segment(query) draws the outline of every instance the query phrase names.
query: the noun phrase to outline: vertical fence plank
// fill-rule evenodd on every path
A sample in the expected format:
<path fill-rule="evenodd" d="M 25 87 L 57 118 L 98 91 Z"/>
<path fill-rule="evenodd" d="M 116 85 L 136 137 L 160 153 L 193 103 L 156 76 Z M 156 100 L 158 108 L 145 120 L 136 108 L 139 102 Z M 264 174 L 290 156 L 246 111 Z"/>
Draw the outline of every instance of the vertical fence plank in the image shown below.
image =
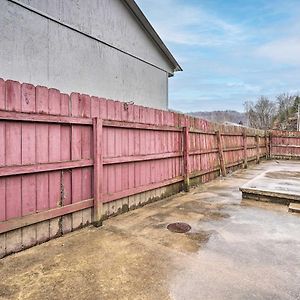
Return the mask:
<path fill-rule="evenodd" d="M 21 110 L 21 87 L 20 83 L 15 81 L 7 80 L 6 83 L 6 90 L 5 88 L 6 94 L 6 110 L 20 112 Z"/>
<path fill-rule="evenodd" d="M 71 160 L 77 160 L 81 159 L 82 155 L 82 142 L 81 137 L 82 139 L 81 130 L 82 126 L 78 125 L 71 125 Z M 72 203 L 76 203 L 82 200 L 82 168 L 72 169 Z M 71 93 L 71 115 L 75 117 L 80 116 L 79 93 Z M 73 230 L 81 226 L 83 221 L 82 218 L 82 212 L 80 211 L 72 214 L 72 222 Z"/>
<path fill-rule="evenodd" d="M 61 172 L 61 205 L 63 206 L 68 205 L 72 203 L 72 185 L 71 170 L 65 170 Z M 61 126 L 61 161 L 71 161 L 71 126 L 67 124 Z M 60 114 L 66 116 L 70 116 L 70 100 L 69 95 L 63 94 L 60 95 L 61 105 L 61 110 Z M 66 215 L 61 218 L 61 229 L 63 234 L 67 233 L 72 231 L 72 215 Z"/>
<path fill-rule="evenodd" d="M 22 141 L 21 147 L 22 151 L 21 155 L 22 159 L 22 165 L 35 164 L 36 162 L 36 154 L 35 150 L 36 144 L 36 129 L 34 123 L 22 123 Z M 36 212 L 36 174 L 32 175 L 26 175 L 22 176 L 22 215 L 24 215 Z M 23 112 L 35 112 L 35 92 L 34 87 L 30 85 L 22 84 L 22 97 L 21 103 Z"/>
<path fill-rule="evenodd" d="M 221 173 L 224 178 L 226 175 L 226 168 L 224 159 L 223 146 L 222 140 L 221 137 L 220 131 L 216 131 L 216 135 L 218 147 L 219 157 Z"/>
<path fill-rule="evenodd" d="M 256 163 L 258 164 L 260 161 L 260 138 L 258 134 L 255 135 L 256 151 Z"/>
<path fill-rule="evenodd" d="M 5 179 L 1 178 L 0 179 L 0 222 L 5 221 L 6 219 L 6 211 L 5 194 L 6 194 L 5 189 Z"/>
<path fill-rule="evenodd" d="M 269 146 L 269 158 L 272 159 L 272 131 L 269 131 L 269 144 L 268 142 Z"/>
<path fill-rule="evenodd" d="M 42 124 L 36 124 L 36 163 L 45 163 L 49 162 L 49 125 L 41 123 Z M 49 173 L 40 173 L 36 175 L 37 189 L 36 193 L 37 207 L 37 211 L 43 211 L 49 209 Z M 48 100 L 48 90 L 46 87 L 38 86 L 36 88 L 36 113 L 42 113 L 47 114 L 49 113 Z M 43 242 L 49 240 L 49 221 L 45 221 L 36 225 L 37 234 L 37 242 Z"/>
<path fill-rule="evenodd" d="M 183 153 L 184 173 L 184 188 L 187 193 L 190 189 L 190 181 L 189 177 L 190 173 L 190 137 L 189 128 L 189 124 L 187 121 L 186 127 L 185 125 L 183 133 L 184 147 Z"/>
<path fill-rule="evenodd" d="M 61 131 L 61 124 L 49 124 L 49 162 L 54 162 L 61 161 L 61 146 L 62 142 Z M 49 173 L 49 208 L 54 208 L 62 206 L 62 195 L 61 191 L 62 177 L 62 171 L 54 171 Z M 49 102 L 49 114 L 57 115 L 61 115 L 61 97 L 60 92 L 56 89 L 50 88 L 48 96 Z M 62 235 L 61 219 L 62 218 L 58 217 L 50 220 L 50 238 L 58 236 Z"/>
<path fill-rule="evenodd" d="M 6 102 L 5 99 L 5 82 L 1 77 L 0 80 L 0 110 L 5 110 L 6 103 L 4 102 Z"/>
<path fill-rule="evenodd" d="M 92 139 L 93 141 L 92 132 L 92 128 L 88 126 L 82 126 L 81 131 L 82 154 L 81 159 L 88 159 L 92 158 Z M 93 173 L 92 167 L 83 167 L 82 170 L 82 189 L 81 200 L 88 199 L 92 197 L 92 171 Z M 87 95 L 80 95 L 80 108 L 82 117 L 91 118 L 91 98 Z M 82 225 L 85 225 L 91 223 L 92 213 L 92 209 L 86 209 L 82 211 Z"/>
<path fill-rule="evenodd" d="M 114 155 L 117 157 L 121 157 L 122 155 L 122 142 L 125 137 L 124 134 L 122 134 L 124 130 L 121 128 L 113 128 L 115 136 L 115 151 Z M 117 165 L 113 166 L 115 178 L 115 190 L 113 191 L 117 192 L 122 190 L 122 168 L 121 164 L 115 164 Z M 122 119 L 121 107 L 120 102 L 114 102 L 115 120 L 119 120 L 118 121 Z"/>
<path fill-rule="evenodd" d="M 36 123 L 22 123 L 22 140 L 21 144 L 22 150 L 21 157 L 22 155 L 22 165 L 32 164 L 36 163 Z M 37 208 L 36 207 L 36 174 L 27 174 L 22 176 L 22 216 L 35 213 Z M 28 84 L 21 84 L 21 111 L 24 112 L 34 113 L 36 111 L 36 107 L 35 86 Z M 35 225 L 22 228 L 22 247 L 27 248 L 35 244 L 36 242 L 36 226 Z"/>
<path fill-rule="evenodd" d="M 134 188 L 135 180 L 135 175 L 134 170 L 135 172 L 135 167 L 133 162 L 132 162 L 128 164 L 128 188 L 130 189 Z M 134 130 L 129 130 L 128 147 L 128 151 L 129 155 L 134 155 L 135 149 L 134 150 L 135 144 L 134 146 L 135 132 L 136 130 L 132 129 Z M 129 105 L 128 108 L 128 121 L 133 122 L 134 120 L 134 107 L 133 105 Z M 134 204 L 135 197 L 133 196 L 132 196 L 128 198 L 128 208 L 132 207 Z"/>
<path fill-rule="evenodd" d="M 7 122 L 6 125 L 5 139 L 6 147 L 6 166 L 15 165 L 21 165 L 21 123 L 17 122 Z M 21 187 L 21 176 L 14 176 L 6 178 L 6 219 L 21 217 L 22 211 L 22 200 L 21 196 L 22 192 Z M 21 85 L 17 82 L 8 80 L 6 83 L 6 109 L 12 111 L 21 111 Z M 20 229 L 6 233 L 6 250 L 7 254 L 21 249 L 22 245 L 22 232 Z"/>
<path fill-rule="evenodd" d="M 269 156 L 269 148 L 268 135 L 268 131 L 266 130 L 264 134 L 265 150 L 265 154 L 266 160 Z"/>
<path fill-rule="evenodd" d="M 94 156 L 94 183 L 93 185 L 94 189 L 93 193 L 94 197 L 93 222 L 96 226 L 100 226 L 102 221 L 103 208 L 102 197 L 102 190 L 103 170 L 103 166 L 102 143 L 102 134 L 103 132 L 102 119 L 98 118 L 93 118 L 93 134 Z"/>
<path fill-rule="evenodd" d="M 6 201 L 5 197 L 6 197 L 5 185 L 6 179 L 4 178 L 0 178 L 0 222 L 6 220 Z M 5 151 L 6 147 L 5 138 L 5 134 L 6 128 L 5 121 L 0 121 L 0 167 L 5 165 Z M 0 110 L 4 110 L 5 108 L 5 81 L 2 79 L 0 79 Z M 6 251 L 5 242 L 6 238 L 5 234 L 1 235 L 0 236 L 0 258 L 4 256 Z"/>
<path fill-rule="evenodd" d="M 243 150 L 244 162 L 243 167 L 246 168 L 248 167 L 248 163 L 247 150 L 247 132 L 245 128 L 243 130 Z"/>

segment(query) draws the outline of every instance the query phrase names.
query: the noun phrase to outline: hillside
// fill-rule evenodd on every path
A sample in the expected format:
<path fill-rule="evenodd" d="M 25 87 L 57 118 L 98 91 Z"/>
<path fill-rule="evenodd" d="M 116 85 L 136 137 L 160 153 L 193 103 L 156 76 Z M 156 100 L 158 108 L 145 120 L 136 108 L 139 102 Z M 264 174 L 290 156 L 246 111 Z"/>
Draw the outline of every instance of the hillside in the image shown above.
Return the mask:
<path fill-rule="evenodd" d="M 246 124 L 246 117 L 245 113 L 241 113 L 236 111 L 231 110 L 228 110 L 224 111 L 213 111 L 209 112 L 205 111 L 201 112 L 192 112 L 187 114 L 211 121 L 221 123 L 228 122 L 235 123 L 239 124 L 241 122 L 242 124 Z"/>

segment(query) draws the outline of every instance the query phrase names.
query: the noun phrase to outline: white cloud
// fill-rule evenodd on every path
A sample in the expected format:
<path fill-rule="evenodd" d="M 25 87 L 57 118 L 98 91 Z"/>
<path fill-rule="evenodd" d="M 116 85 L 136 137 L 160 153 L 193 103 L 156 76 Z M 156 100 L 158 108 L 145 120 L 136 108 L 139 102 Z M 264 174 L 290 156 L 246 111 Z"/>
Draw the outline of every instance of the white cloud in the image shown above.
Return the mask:
<path fill-rule="evenodd" d="M 230 82 L 226 84 L 227 87 L 234 88 L 238 88 L 242 89 L 247 92 L 254 92 L 256 93 L 261 91 L 261 87 L 257 85 L 248 84 L 244 82 Z"/>
<path fill-rule="evenodd" d="M 245 37 L 240 27 L 224 20 L 218 17 L 211 12 L 206 11 L 198 5 L 194 6 L 183 1 L 179 2 L 178 0 L 139 0 L 138 3 L 143 8 L 151 7 L 151 22 L 164 41 L 177 44 L 205 46 L 223 46 L 235 43 L 239 41 Z"/>
<path fill-rule="evenodd" d="M 284 38 L 269 42 L 263 45 L 256 50 L 256 54 L 259 56 L 264 57 L 271 60 L 275 62 L 287 64 L 293 64 L 300 65 L 300 37 L 287 37 L 289 38 Z"/>

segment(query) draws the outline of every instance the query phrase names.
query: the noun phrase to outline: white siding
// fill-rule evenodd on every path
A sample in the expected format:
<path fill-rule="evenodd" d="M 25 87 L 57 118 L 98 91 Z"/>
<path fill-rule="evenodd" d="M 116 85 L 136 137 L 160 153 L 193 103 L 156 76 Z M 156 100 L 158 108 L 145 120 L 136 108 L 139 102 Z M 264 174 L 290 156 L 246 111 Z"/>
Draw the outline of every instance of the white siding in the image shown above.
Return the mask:
<path fill-rule="evenodd" d="M 43 10 L 47 7 L 46 3 L 51 3 L 52 12 L 47 8 L 46 13 L 54 15 L 57 11 L 56 17 L 81 29 L 102 39 L 111 44 L 146 60 L 159 67 L 157 68 L 81 34 L 10 2 L 2 0 L 0 6 L 0 78 L 11 79 L 58 88 L 63 92 L 69 93 L 74 91 L 123 101 L 133 101 L 137 104 L 167 109 L 167 74 L 170 70 L 169 63 L 129 12 L 120 0 L 99 0 L 79 1 L 54 0 L 29 1 L 31 5 L 35 5 L 37 9 Z M 79 15 L 79 8 L 83 7 L 87 8 L 86 2 L 90 4 L 89 10 Z M 72 3 L 71 7 L 66 5 Z"/>

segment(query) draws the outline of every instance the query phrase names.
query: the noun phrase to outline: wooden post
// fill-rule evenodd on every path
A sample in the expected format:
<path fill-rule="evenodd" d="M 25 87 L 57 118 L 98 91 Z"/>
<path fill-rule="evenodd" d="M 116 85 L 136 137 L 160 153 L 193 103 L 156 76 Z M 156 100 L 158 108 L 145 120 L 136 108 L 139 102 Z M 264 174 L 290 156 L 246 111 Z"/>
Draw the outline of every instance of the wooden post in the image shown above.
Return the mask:
<path fill-rule="evenodd" d="M 189 155 L 190 149 L 190 140 L 189 127 L 189 123 L 187 119 L 187 123 L 185 128 L 184 126 L 183 135 L 183 143 L 184 149 L 183 154 L 184 172 L 184 189 L 187 193 L 190 189 L 190 180 L 189 176 L 190 170 L 190 159 Z"/>
<path fill-rule="evenodd" d="M 244 162 L 243 167 L 246 168 L 248 167 L 247 154 L 247 133 L 245 128 L 244 127 L 243 134 L 243 146 L 244 158 Z"/>
<path fill-rule="evenodd" d="M 218 143 L 219 159 L 220 163 L 221 175 L 224 177 L 226 177 L 226 168 L 224 159 L 223 148 L 221 136 L 220 131 L 216 131 L 217 145 Z"/>
<path fill-rule="evenodd" d="M 94 163 L 94 199 L 93 220 L 93 224 L 97 227 L 102 225 L 103 206 L 102 197 L 102 190 L 103 168 L 102 143 L 102 134 L 103 128 L 102 119 L 98 118 L 93 118 L 93 131 Z"/>
<path fill-rule="evenodd" d="M 272 131 L 269 131 L 269 159 L 273 158 L 272 157 Z"/>
<path fill-rule="evenodd" d="M 265 134 L 265 141 L 266 155 L 266 159 L 270 158 L 269 157 L 269 145 L 268 136 L 268 132 L 266 129 Z"/>
<path fill-rule="evenodd" d="M 259 140 L 260 142 L 259 136 L 257 133 L 255 137 L 256 147 L 256 163 L 258 164 L 260 161 L 260 147 Z"/>

